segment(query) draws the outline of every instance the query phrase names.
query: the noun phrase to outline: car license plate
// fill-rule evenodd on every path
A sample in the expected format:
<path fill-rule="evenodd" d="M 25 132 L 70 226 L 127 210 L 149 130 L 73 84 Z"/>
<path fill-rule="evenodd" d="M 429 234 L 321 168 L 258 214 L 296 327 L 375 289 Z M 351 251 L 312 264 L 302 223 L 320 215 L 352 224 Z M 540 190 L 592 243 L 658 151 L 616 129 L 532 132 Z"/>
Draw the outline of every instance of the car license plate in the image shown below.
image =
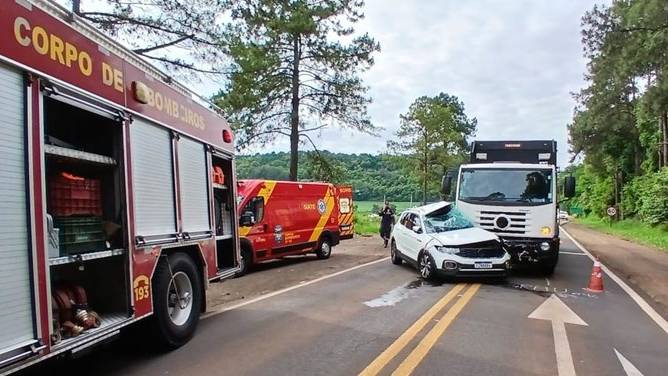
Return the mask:
<path fill-rule="evenodd" d="M 474 263 L 474 268 L 477 269 L 490 269 L 493 267 L 492 263 L 478 262 L 476 263 Z"/>

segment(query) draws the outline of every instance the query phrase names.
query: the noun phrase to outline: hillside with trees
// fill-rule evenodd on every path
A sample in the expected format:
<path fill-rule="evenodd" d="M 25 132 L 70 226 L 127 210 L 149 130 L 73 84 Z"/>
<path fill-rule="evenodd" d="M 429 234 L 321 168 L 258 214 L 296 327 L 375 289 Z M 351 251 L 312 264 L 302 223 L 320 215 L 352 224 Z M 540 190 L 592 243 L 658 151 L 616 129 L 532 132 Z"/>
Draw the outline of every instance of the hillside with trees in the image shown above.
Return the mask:
<path fill-rule="evenodd" d="M 321 155 L 331 166 L 335 170 L 334 174 L 323 175 L 320 160 L 309 153 L 300 152 L 300 162 L 298 179 L 302 181 L 315 181 L 324 180 L 339 183 L 353 184 L 356 200 L 365 201 L 380 201 L 385 197 L 392 201 L 410 201 L 413 193 L 412 201 L 419 201 L 421 197 L 421 186 L 418 180 L 413 179 L 387 155 L 353 154 L 332 153 L 324 150 Z M 241 155 L 237 157 L 237 172 L 239 178 L 259 178 L 285 180 L 289 178 L 289 167 L 290 155 L 286 152 L 276 152 L 263 154 Z M 438 191 L 429 192 L 428 200 L 438 199 Z"/>

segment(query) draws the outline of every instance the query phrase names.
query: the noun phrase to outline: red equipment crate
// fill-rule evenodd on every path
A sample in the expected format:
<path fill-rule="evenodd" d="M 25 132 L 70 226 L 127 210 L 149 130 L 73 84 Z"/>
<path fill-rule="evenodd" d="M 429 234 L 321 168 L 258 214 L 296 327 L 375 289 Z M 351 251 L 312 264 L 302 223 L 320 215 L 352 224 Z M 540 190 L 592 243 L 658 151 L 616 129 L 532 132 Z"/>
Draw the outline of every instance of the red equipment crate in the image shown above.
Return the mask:
<path fill-rule="evenodd" d="M 77 215 L 98 216 L 102 216 L 102 204 L 100 182 L 98 179 L 89 179 L 63 172 L 52 178 L 49 183 L 49 213 L 54 216 L 68 216 Z"/>
<path fill-rule="evenodd" d="M 224 185 L 225 183 L 224 174 L 222 168 L 218 166 L 214 166 L 212 171 L 213 183 L 216 184 Z"/>

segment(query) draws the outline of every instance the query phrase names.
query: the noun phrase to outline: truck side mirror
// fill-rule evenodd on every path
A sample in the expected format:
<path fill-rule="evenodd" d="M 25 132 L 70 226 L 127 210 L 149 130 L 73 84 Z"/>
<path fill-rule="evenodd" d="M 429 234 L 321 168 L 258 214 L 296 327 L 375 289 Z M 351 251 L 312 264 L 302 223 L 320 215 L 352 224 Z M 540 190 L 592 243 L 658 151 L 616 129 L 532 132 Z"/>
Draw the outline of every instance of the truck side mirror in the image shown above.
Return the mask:
<path fill-rule="evenodd" d="M 575 190 L 576 182 L 575 177 L 571 176 L 566 176 L 564 182 L 564 196 L 568 198 L 571 198 L 575 196 Z"/>
<path fill-rule="evenodd" d="M 441 189 L 441 193 L 445 195 L 449 195 L 452 187 L 452 177 L 449 173 L 445 175 L 444 175 L 442 179 Z"/>

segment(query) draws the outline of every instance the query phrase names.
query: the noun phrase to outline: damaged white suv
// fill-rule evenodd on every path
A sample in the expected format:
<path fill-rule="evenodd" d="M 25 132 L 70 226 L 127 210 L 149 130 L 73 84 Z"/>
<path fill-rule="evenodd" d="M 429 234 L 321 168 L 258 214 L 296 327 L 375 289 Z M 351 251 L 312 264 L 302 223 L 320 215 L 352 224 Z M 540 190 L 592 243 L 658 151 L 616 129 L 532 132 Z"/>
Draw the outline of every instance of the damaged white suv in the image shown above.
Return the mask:
<path fill-rule="evenodd" d="M 509 269 L 510 257 L 503 247 L 501 240 L 491 232 L 476 227 L 448 201 L 436 203 L 410 209 L 401 214 L 399 221 L 394 227 L 391 237 L 391 261 L 398 265 L 405 261 L 417 267 L 422 277 L 428 279 L 437 275 L 450 276 L 492 276 L 505 277 Z"/>

